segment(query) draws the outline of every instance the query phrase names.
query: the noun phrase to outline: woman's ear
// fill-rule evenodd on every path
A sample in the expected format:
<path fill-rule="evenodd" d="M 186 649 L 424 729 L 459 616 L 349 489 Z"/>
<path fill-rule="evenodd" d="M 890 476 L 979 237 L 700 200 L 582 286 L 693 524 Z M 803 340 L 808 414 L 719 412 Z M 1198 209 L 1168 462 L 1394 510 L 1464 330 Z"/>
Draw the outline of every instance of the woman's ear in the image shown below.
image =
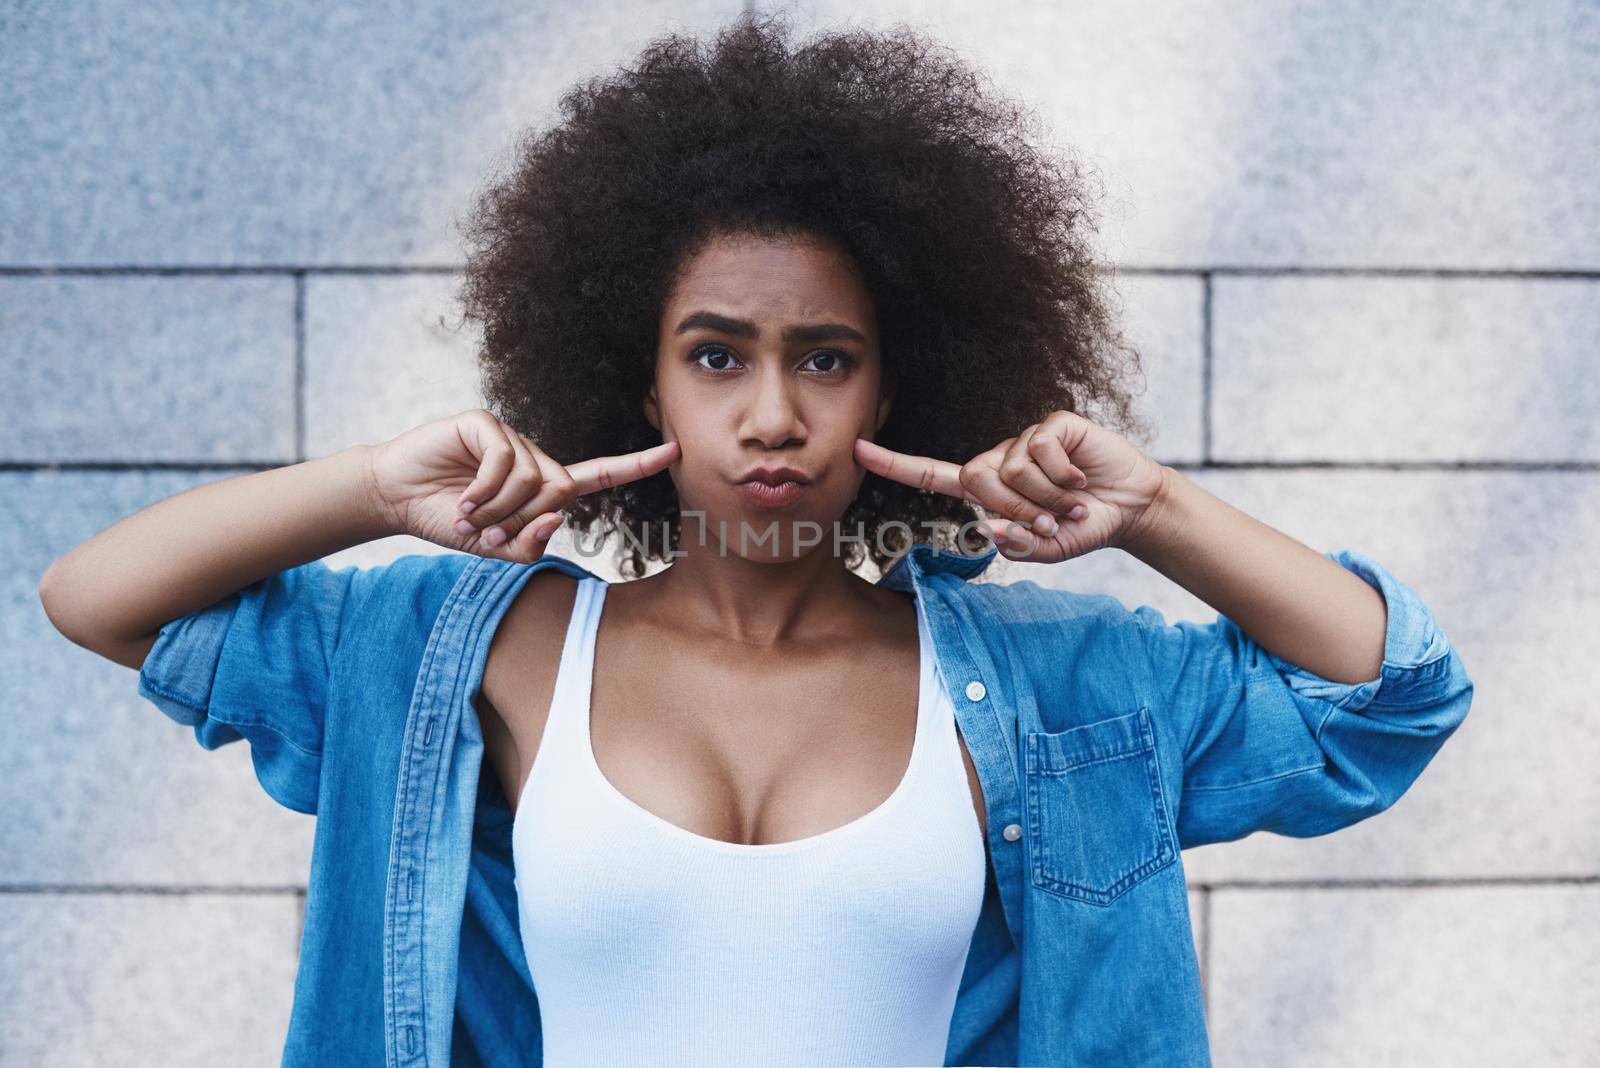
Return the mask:
<path fill-rule="evenodd" d="M 642 402 L 643 411 L 647 420 L 654 429 L 661 430 L 658 402 L 656 396 L 656 389 L 653 383 Z"/>

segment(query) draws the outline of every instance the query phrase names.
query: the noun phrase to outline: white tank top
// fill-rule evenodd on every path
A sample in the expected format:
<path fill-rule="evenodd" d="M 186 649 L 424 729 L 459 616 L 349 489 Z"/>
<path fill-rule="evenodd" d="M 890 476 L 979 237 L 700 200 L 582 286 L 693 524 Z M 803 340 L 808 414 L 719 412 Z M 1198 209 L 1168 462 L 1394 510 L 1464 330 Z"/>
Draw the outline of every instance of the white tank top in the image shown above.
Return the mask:
<path fill-rule="evenodd" d="M 595 639 L 608 583 L 599 577 L 580 578 L 547 723 L 513 819 L 513 857 L 521 935 L 541 1014 L 544 1064 L 556 1068 L 597 1065 L 943 1065 L 955 997 L 982 904 L 987 861 L 954 722 L 918 603 L 921 668 L 916 734 L 909 765 L 895 791 L 880 806 L 840 827 L 789 842 L 744 845 L 698 835 L 648 811 L 612 786 L 595 761 L 588 728 Z"/>

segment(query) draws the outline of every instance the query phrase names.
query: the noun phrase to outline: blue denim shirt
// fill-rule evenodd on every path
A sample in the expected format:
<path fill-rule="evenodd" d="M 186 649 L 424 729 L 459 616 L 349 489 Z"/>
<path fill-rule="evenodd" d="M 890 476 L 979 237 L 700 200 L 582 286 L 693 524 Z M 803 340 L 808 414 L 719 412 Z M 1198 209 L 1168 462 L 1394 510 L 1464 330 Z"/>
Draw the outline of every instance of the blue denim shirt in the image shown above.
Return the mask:
<path fill-rule="evenodd" d="M 1368 556 L 1350 549 L 1324 554 L 1379 589 L 1388 607 L 1381 673 L 1357 685 L 1329 681 L 1268 653 L 1227 618 L 1169 623 L 1149 605 L 1130 610 L 1112 596 L 1015 583 L 974 582 L 992 560 L 918 544 L 878 581 L 917 597 L 986 801 L 990 875 L 950 1026 L 947 1065 L 1209 1065 L 1209 1048 L 1180 850 L 1264 831 L 1299 837 L 1325 834 L 1383 811 L 1406 790 L 1466 715 L 1474 689 L 1460 659 L 1418 595 Z M 536 1065 L 542 1062 L 538 1005 L 519 933 L 507 803 L 494 774 L 483 774 L 484 745 L 474 704 L 494 629 L 525 581 L 542 567 L 589 576 L 578 562 L 548 554 L 532 566 L 453 553 L 409 555 L 381 567 L 332 570 L 319 560 L 274 575 L 163 628 L 140 672 L 139 691 L 211 748 L 245 738 L 261 785 L 283 806 L 318 815 L 285 1065 Z"/>

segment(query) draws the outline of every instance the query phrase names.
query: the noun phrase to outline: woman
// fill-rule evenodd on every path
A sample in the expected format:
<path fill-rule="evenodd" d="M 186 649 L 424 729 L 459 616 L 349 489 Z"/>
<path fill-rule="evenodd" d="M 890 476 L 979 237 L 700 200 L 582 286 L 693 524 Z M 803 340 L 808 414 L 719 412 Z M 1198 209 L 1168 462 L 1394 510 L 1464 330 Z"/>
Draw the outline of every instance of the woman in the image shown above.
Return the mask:
<path fill-rule="evenodd" d="M 1117 372 L 1120 346 L 1085 252 L 1081 178 L 1027 149 L 1020 115 L 980 93 L 975 75 L 907 31 L 835 33 L 791 51 L 777 19 L 742 18 L 706 54 L 685 38 L 658 40 L 631 69 L 568 94 L 563 124 L 530 142 L 473 217 L 464 306 L 482 325 L 488 406 L 304 464 L 193 489 L 126 520 L 58 562 L 42 591 L 64 632 L 140 671 L 140 691 L 211 746 L 248 738 L 263 786 L 284 805 L 319 815 L 287 1063 L 1205 1064 L 1209 1057 L 1180 849 L 1263 830 L 1324 834 L 1391 806 L 1466 714 L 1473 684 L 1416 594 L 1363 553 L 1318 553 L 1214 498 L 1116 432 L 1133 424 Z M 1215 624 L 1167 623 L 1151 608 L 1029 583 L 974 582 L 997 556 L 1056 563 L 1110 546 L 1130 553 L 1219 608 Z M 622 537 L 632 581 L 613 583 L 544 547 L 558 523 Z M 466 551 L 334 572 L 319 557 L 394 532 Z M 107 581 L 119 559 L 139 559 L 142 577 Z M 122 637 L 86 622 L 112 603 Z"/>

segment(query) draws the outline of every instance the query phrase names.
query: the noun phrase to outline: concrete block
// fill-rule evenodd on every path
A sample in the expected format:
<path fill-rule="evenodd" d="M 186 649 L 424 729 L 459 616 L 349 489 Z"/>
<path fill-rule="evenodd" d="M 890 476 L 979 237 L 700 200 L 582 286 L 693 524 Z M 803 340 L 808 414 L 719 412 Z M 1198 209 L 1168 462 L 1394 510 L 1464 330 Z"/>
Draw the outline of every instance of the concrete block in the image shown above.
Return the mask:
<path fill-rule="evenodd" d="M 0 276 L 0 457 L 9 462 L 288 462 L 294 455 L 295 399 L 294 284 L 288 276 L 208 275 L 62 276 Z"/>
<path fill-rule="evenodd" d="M 1213 281 L 1213 459 L 1229 461 L 1458 462 L 1464 461 L 1593 462 L 1600 459 L 1600 376 L 1593 373 L 1600 354 L 1600 283 L 1589 279 L 1497 279 L 1289 276 L 1285 277 L 1219 277 Z"/>
<path fill-rule="evenodd" d="M 810 25 L 914 23 L 955 47 L 1040 118 L 1049 144 L 1070 146 L 1100 193 L 1099 243 L 1110 260 L 1136 266 L 1594 268 L 1600 261 L 1600 201 L 1589 155 L 1572 149 L 1600 141 L 1600 66 L 1594 62 L 1600 19 L 1592 4 L 1565 2 L 1533 6 L 1502 2 L 1469 5 L 1293 4 L 1228 0 L 1059 3 L 890 0 L 865 11 L 847 0 L 805 3 Z"/>
<path fill-rule="evenodd" d="M 377 443 L 396 437 L 412 427 L 484 404 L 478 385 L 477 330 L 457 324 L 460 311 L 454 300 L 459 274 L 437 275 L 316 276 L 308 279 L 306 297 L 306 404 L 308 456 L 324 455 L 360 442 Z"/>
<path fill-rule="evenodd" d="M 455 219 L 468 210 L 478 186 L 524 127 L 555 122 L 557 96 L 571 84 L 626 61 L 664 29 L 712 29 L 741 8 L 738 0 L 643 0 L 607 9 L 503 2 L 463 5 L 426 0 L 393 9 L 302 3 L 259 5 L 223 14 L 204 6 L 120 2 L 93 8 L 19 8 L 6 14 L 0 32 L 0 204 L 0 263 L 11 265 L 407 265 L 456 263 L 461 257 Z"/>
<path fill-rule="evenodd" d="M 1488 1066 L 1523 1063 L 1557 1066 L 1590 1065 L 1600 1044 L 1600 1017 L 1593 1012 L 1600 990 L 1593 962 L 1600 947 L 1600 888 L 1593 885 L 1513 885 L 1422 888 L 1289 890 L 1227 889 L 1213 893 L 1210 1025 L 1215 1063 L 1280 1065 L 1389 1064 Z"/>
<path fill-rule="evenodd" d="M 0 893 L 0 1059 L 13 1065 L 94 1066 L 110 1064 L 179 1066 L 278 1065 L 287 1033 L 297 960 L 294 943 L 294 905 L 289 894 L 227 894 L 53 893 Z"/>
<path fill-rule="evenodd" d="M 1117 281 L 1124 307 L 1120 316 L 1130 343 L 1139 351 L 1144 377 L 1144 393 L 1135 404 L 1156 424 L 1153 441 L 1135 443 L 1160 463 L 1197 463 L 1203 456 L 1202 429 L 1203 393 L 1203 284 L 1198 276 L 1147 275 L 1127 274 Z"/>

